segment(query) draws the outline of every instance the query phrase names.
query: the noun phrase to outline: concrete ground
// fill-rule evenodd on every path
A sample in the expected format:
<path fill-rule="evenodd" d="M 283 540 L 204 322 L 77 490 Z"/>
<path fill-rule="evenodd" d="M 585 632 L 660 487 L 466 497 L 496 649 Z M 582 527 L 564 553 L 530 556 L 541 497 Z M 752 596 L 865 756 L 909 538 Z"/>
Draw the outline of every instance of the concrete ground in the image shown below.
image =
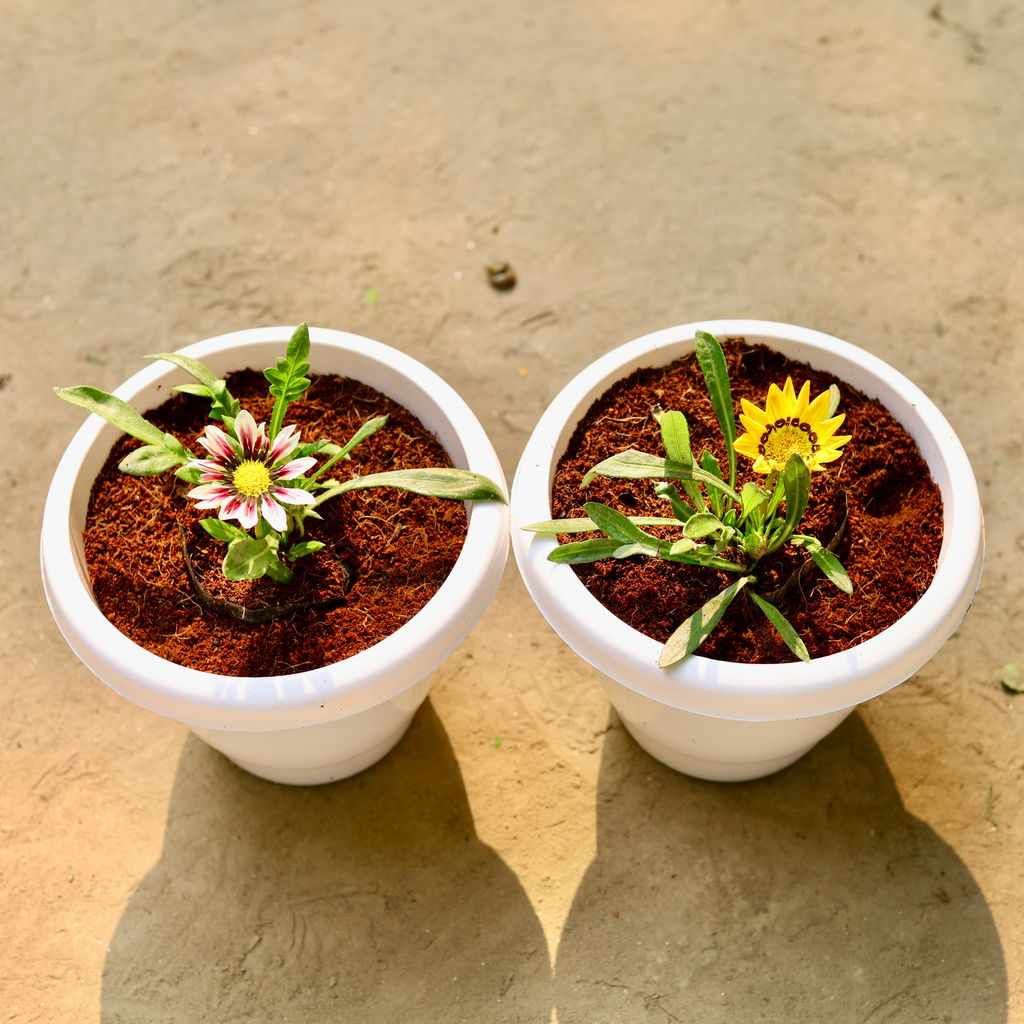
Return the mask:
<path fill-rule="evenodd" d="M 7 1022 L 622 1022 L 1002 1023 L 1024 1021 L 1024 701 L 1001 691 L 1001 667 L 1024 661 L 1020 389 L 1024 379 L 1024 13 L 1018 5 L 962 0 L 643 2 L 239 0 L 79 4 L 5 0 L 0 35 L 4 159 L 0 163 L 0 369 L 4 407 L 0 712 L 0 1020 Z M 442 670 L 431 699 L 394 755 L 360 777 L 322 789 L 292 790 L 247 777 L 175 723 L 158 719 L 113 695 L 74 659 L 50 621 L 38 579 L 36 536 L 50 472 L 82 416 L 49 395 L 52 384 L 114 386 L 142 365 L 141 356 L 235 328 L 304 320 L 365 334 L 405 349 L 453 382 L 489 429 L 510 476 L 535 418 L 573 372 L 612 346 L 661 326 L 723 315 L 779 319 L 823 329 L 878 353 L 921 384 L 955 425 L 973 458 L 987 509 L 989 559 L 980 594 L 958 635 L 913 679 L 861 710 L 792 770 L 744 786 L 700 783 L 667 770 L 634 746 L 607 707 L 594 672 L 567 651 L 534 610 L 512 566 L 485 620 Z M 487 286 L 484 267 L 499 259 L 514 265 L 519 285 L 502 294 Z"/>

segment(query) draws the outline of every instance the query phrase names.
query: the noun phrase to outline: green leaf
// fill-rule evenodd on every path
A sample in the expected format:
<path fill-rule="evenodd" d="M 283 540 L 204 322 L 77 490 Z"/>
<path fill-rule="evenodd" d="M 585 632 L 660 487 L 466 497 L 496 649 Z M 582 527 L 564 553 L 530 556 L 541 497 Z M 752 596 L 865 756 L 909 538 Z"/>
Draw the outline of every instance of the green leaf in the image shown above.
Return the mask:
<path fill-rule="evenodd" d="M 300 542 L 291 546 L 287 552 L 287 556 L 289 560 L 294 561 L 301 557 L 307 556 L 318 551 L 323 549 L 326 545 L 322 542 L 309 540 Z"/>
<path fill-rule="evenodd" d="M 288 344 L 285 356 L 277 359 L 275 368 L 268 368 L 263 372 L 270 385 L 269 391 L 276 401 L 272 412 L 268 435 L 271 439 L 275 438 L 283 423 L 284 414 L 288 404 L 298 399 L 308 388 L 311 382 L 305 375 L 311 369 L 307 359 L 311 348 L 307 323 L 302 323 L 295 330 Z"/>
<path fill-rule="evenodd" d="M 810 661 L 810 655 L 804 643 L 795 630 L 779 609 L 752 590 L 748 590 L 747 594 L 758 608 L 762 611 L 793 653 L 801 660 L 805 662 Z"/>
<path fill-rule="evenodd" d="M 729 467 L 729 485 L 735 487 L 737 457 L 733 446 L 737 435 L 736 425 L 727 366 L 721 346 L 715 337 L 706 331 L 697 331 L 695 346 L 696 357 L 703 373 L 708 393 L 726 445 Z"/>
<path fill-rule="evenodd" d="M 689 554 L 700 547 L 696 541 L 687 537 L 685 537 L 672 543 L 668 553 L 672 556 L 677 556 Z"/>
<path fill-rule="evenodd" d="M 548 561 L 561 564 L 580 564 L 592 562 L 612 557 L 621 546 L 618 541 L 605 538 L 566 543 L 555 548 L 547 556 Z"/>
<path fill-rule="evenodd" d="M 678 522 L 685 523 L 695 514 L 696 509 L 692 507 L 683 499 L 675 485 L 666 481 L 655 482 L 654 488 L 656 495 L 670 502 L 674 514 Z M 706 510 L 707 506 L 702 493 L 696 485 L 692 484 L 696 491 L 699 498 L 696 506 L 702 510 Z"/>
<path fill-rule="evenodd" d="M 266 568 L 266 573 L 278 583 L 287 584 L 292 582 L 294 578 L 294 572 L 278 558 L 276 557 L 269 562 Z"/>
<path fill-rule="evenodd" d="M 187 483 L 194 484 L 199 483 L 201 478 L 202 472 L 198 467 L 185 465 L 175 471 L 175 476 L 179 479 Z"/>
<path fill-rule="evenodd" d="M 216 392 L 219 387 L 224 387 L 224 382 L 203 363 L 191 357 L 176 353 L 158 353 L 145 356 L 146 359 L 168 361 L 184 370 L 196 379 L 199 383 L 207 388 L 211 394 Z"/>
<path fill-rule="evenodd" d="M 200 526 L 215 539 L 228 542 L 238 539 L 244 539 L 249 538 L 249 534 L 241 528 L 226 521 L 213 517 L 200 520 Z"/>
<path fill-rule="evenodd" d="M 695 651 L 718 624 L 730 604 L 737 595 L 754 577 L 743 576 L 705 604 L 682 623 L 675 631 L 666 643 L 659 658 L 659 666 L 663 668 L 668 667 L 680 661 Z"/>
<path fill-rule="evenodd" d="M 769 496 L 757 483 L 747 482 L 740 491 L 741 516 L 743 520 L 748 519 L 755 512 L 765 504 Z"/>
<path fill-rule="evenodd" d="M 839 559 L 812 536 L 795 534 L 789 538 L 791 543 L 806 550 L 826 577 L 842 591 L 847 594 L 853 594 L 853 584 Z"/>
<path fill-rule="evenodd" d="M 227 578 L 236 581 L 260 578 L 267 572 L 271 563 L 277 561 L 276 542 L 269 537 L 253 538 L 247 535 L 242 538 L 236 538 L 230 542 L 222 566 L 222 571 Z"/>
<path fill-rule="evenodd" d="M 123 400 L 101 390 L 87 385 L 67 388 L 54 388 L 56 395 L 69 403 L 85 409 L 100 416 L 121 430 L 149 445 L 163 447 L 164 433 L 152 424 Z"/>
<path fill-rule="evenodd" d="M 707 536 L 723 528 L 723 523 L 715 516 L 709 513 L 700 513 L 691 517 L 684 526 L 683 532 L 685 537 L 692 539 L 699 539 Z"/>
<path fill-rule="evenodd" d="M 628 517 L 598 502 L 589 502 L 583 506 L 589 517 L 602 532 L 623 544 L 637 544 L 656 551 L 661 543 L 659 539 L 645 532 L 630 521 Z"/>
<path fill-rule="evenodd" d="M 540 522 L 521 527 L 525 531 L 546 535 L 583 533 L 596 531 L 598 528 L 592 519 L 584 517 L 570 519 L 550 520 Z M 630 522 L 638 526 L 655 526 L 678 527 L 678 520 L 667 517 L 629 517 Z"/>
<path fill-rule="evenodd" d="M 387 423 L 389 417 L 385 415 L 373 418 L 363 423 L 345 445 L 340 448 L 334 445 L 325 445 L 325 450 L 334 449 L 329 460 L 308 478 L 314 481 L 331 468 L 341 459 L 347 457 L 352 450 L 379 430 Z"/>
<path fill-rule="evenodd" d="M 316 504 L 349 491 L 374 487 L 393 487 L 418 494 L 447 499 L 472 501 L 493 500 L 505 503 L 505 498 L 498 485 L 483 475 L 464 470 L 442 468 L 432 469 L 423 469 L 392 471 L 358 477 L 337 485 L 319 495 Z"/>
<path fill-rule="evenodd" d="M 185 461 L 185 457 L 167 449 L 162 445 L 146 445 L 135 450 L 122 459 L 118 465 L 119 470 L 129 475 L 142 477 L 155 475 L 181 465 Z"/>
<path fill-rule="evenodd" d="M 783 536 L 784 540 L 789 537 L 801 520 L 806 510 L 810 492 L 810 472 L 801 456 L 794 453 L 789 456 L 782 475 L 782 480 L 786 503 L 785 527 Z"/>
<path fill-rule="evenodd" d="M 684 415 L 677 411 L 663 411 L 658 408 L 653 412 L 660 428 L 663 444 L 669 459 L 684 465 L 693 465 L 693 458 L 690 444 L 688 423 Z"/>
<path fill-rule="evenodd" d="M 688 466 L 666 459 L 631 449 L 610 457 L 591 469 L 584 477 L 580 487 L 585 487 L 597 476 L 624 479 L 659 479 L 694 480 L 721 491 L 733 500 L 739 502 L 739 495 L 718 477 L 695 466 Z"/>
<path fill-rule="evenodd" d="M 171 389 L 173 392 L 186 394 L 197 397 L 208 398 L 212 398 L 212 392 L 207 386 L 197 383 L 185 383 L 187 384 L 176 385 Z"/>
<path fill-rule="evenodd" d="M 837 384 L 834 383 L 829 386 L 829 405 L 827 417 L 832 418 L 836 413 L 839 407 L 841 400 L 841 392 Z"/>

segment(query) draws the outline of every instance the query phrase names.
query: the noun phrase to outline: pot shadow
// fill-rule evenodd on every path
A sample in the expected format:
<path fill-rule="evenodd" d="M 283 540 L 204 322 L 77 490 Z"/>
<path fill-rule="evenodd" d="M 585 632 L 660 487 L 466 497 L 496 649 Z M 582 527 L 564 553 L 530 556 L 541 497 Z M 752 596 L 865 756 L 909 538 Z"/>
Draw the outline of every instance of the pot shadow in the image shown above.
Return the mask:
<path fill-rule="evenodd" d="M 204 1021 L 376 1021 L 549 1020 L 552 972 L 542 928 L 514 873 L 476 837 L 467 797 L 447 736 L 428 700 L 398 747 L 380 763 L 356 777 L 323 787 L 295 788 L 269 783 L 246 774 L 192 735 L 185 743 L 169 805 L 165 842 L 160 858 L 132 896 L 118 924 L 105 963 L 101 1002 L 103 1022 Z"/>
<path fill-rule="evenodd" d="M 706 783 L 678 774 L 646 755 L 614 718 L 606 740 L 599 779 L 597 854 L 575 896 L 556 958 L 555 997 L 560 1024 L 598 1022 L 763 1022 L 828 1021 L 832 1024 L 930 1021 L 1006 1024 L 1008 987 L 1005 961 L 992 916 L 967 867 L 932 829 L 906 812 L 877 745 L 856 713 L 800 762 L 775 776 L 752 783 Z"/>

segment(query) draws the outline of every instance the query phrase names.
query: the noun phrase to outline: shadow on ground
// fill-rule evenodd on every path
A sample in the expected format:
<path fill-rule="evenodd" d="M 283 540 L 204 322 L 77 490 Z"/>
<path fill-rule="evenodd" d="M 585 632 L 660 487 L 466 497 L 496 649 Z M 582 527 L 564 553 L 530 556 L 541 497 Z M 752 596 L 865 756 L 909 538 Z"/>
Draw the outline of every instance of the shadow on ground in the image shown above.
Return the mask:
<path fill-rule="evenodd" d="M 353 779 L 319 788 L 292 788 L 264 782 L 241 771 L 192 736 L 184 747 L 170 803 L 164 848 L 160 859 L 134 893 L 117 928 L 107 957 L 102 993 L 103 1022 L 179 1021 L 186 1005 L 190 1021 L 242 1022 L 548 1021 L 551 1008 L 550 965 L 542 929 L 518 880 L 497 855 L 476 838 L 463 783 L 445 732 L 428 701 L 397 749 L 381 763 Z"/>
<path fill-rule="evenodd" d="M 1005 1023 L 1008 985 L 1003 953 L 990 911 L 965 865 L 931 829 L 905 811 L 879 749 L 857 714 L 797 765 L 769 779 L 743 784 L 703 783 L 675 773 L 647 756 L 615 721 L 606 738 L 598 792 L 598 852 L 575 897 L 558 952 L 555 983 L 559 1024 L 602 1022 L 763 1022 L 828 1021 L 835 1024 Z"/>

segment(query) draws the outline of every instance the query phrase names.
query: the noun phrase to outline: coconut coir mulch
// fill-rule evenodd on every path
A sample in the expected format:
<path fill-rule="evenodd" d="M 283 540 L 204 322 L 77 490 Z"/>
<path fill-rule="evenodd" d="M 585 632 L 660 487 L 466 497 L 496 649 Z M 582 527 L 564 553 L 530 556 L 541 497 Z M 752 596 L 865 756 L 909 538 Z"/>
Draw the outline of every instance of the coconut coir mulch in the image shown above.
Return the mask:
<path fill-rule="evenodd" d="M 296 581 L 282 586 L 269 578 L 234 583 L 223 578 L 219 568 L 226 548 L 197 525 L 200 519 L 217 513 L 198 510 L 184 494 L 189 488 L 170 473 L 146 479 L 120 473 L 116 463 L 140 442 L 124 437 L 114 448 L 94 486 L 84 533 L 85 556 L 99 608 L 118 629 L 158 656 L 189 667 L 230 676 L 266 676 L 302 671 L 343 660 L 390 634 L 420 610 L 449 574 L 465 540 L 467 521 L 462 502 L 423 497 L 389 488 L 358 490 L 333 499 L 321 506 L 324 521 L 308 520 L 307 537 L 327 542 L 324 551 L 295 562 Z M 389 423 L 329 471 L 335 480 L 390 470 L 452 465 L 443 447 L 410 412 L 363 383 L 321 374 L 302 398 L 290 406 L 285 420 L 300 427 L 302 442 L 328 438 L 341 445 L 370 417 L 388 413 Z M 330 610 L 305 611 L 262 624 L 241 623 L 202 608 L 186 575 L 181 529 L 188 538 L 195 568 L 204 586 L 218 597 L 257 608 L 313 599 L 341 598 L 341 605 Z M 208 401 L 178 394 L 146 416 L 196 454 L 206 455 L 195 442 L 207 421 Z M 229 377 L 229 389 L 260 422 L 269 420 L 271 405 L 262 373 L 244 370 Z M 341 559 L 355 568 L 355 580 L 347 594 Z"/>
<path fill-rule="evenodd" d="M 752 346 L 733 338 L 724 345 L 736 409 L 742 396 L 762 408 L 770 383 L 781 385 L 790 374 L 797 389 L 809 379 L 813 396 L 837 382 L 843 393 L 839 411 L 847 416 L 840 433 L 853 435 L 840 460 L 813 474 L 808 510 L 798 530 L 828 542 L 843 519 L 839 492 L 845 489 L 848 505 L 847 522 L 836 551 L 855 585 L 853 595 L 845 595 L 815 570 L 792 589 L 779 606 L 815 658 L 842 651 L 896 623 L 922 595 L 932 580 L 942 540 L 942 498 L 913 440 L 884 407 L 844 383 L 761 346 Z M 654 494 L 652 482 L 597 478 L 583 491 L 578 485 L 586 472 L 609 455 L 632 448 L 664 456 L 659 429 L 650 409 L 656 404 L 686 414 L 695 456 L 706 448 L 726 467 L 724 447 L 698 364 L 692 355 L 665 367 L 641 370 L 617 383 L 593 405 L 573 436 L 557 470 L 552 497 L 553 518 L 581 517 L 585 501 L 597 500 L 628 515 L 669 515 L 668 504 Z M 662 642 L 691 614 L 736 579 L 736 575 L 640 557 L 574 566 L 579 578 L 601 603 L 637 630 Z M 698 653 L 706 657 L 748 663 L 780 663 L 795 658 L 762 613 L 740 595 Z M 777 587 L 803 563 L 807 555 L 786 546 L 758 569 L 763 594 Z M 765 478 L 751 473 L 751 461 L 739 456 L 738 481 Z"/>

